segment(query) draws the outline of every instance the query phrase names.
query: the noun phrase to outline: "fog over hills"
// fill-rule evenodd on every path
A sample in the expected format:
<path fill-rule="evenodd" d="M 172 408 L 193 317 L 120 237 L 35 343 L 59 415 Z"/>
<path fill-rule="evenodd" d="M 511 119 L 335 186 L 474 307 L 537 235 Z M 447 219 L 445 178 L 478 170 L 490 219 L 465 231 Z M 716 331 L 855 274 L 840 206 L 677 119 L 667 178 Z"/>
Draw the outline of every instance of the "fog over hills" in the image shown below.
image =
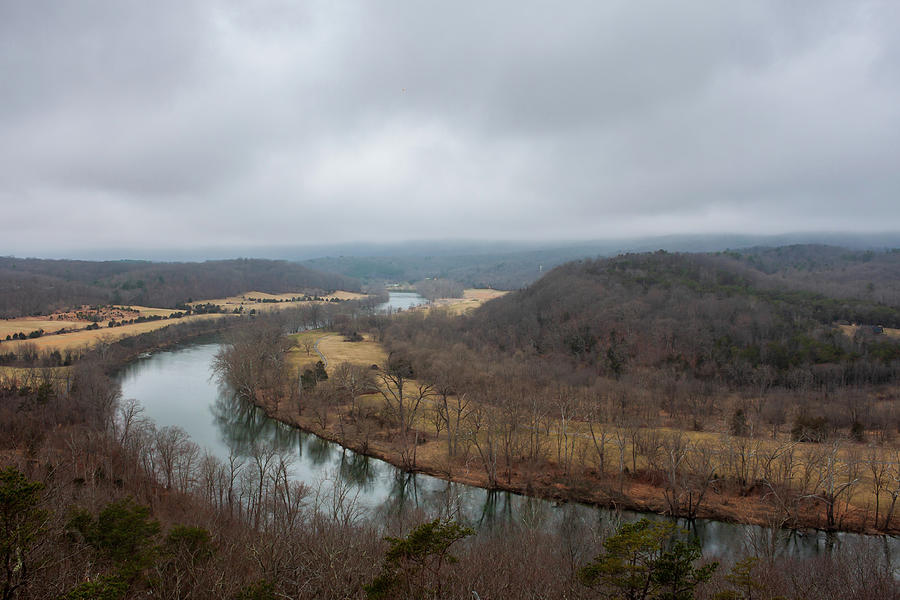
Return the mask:
<path fill-rule="evenodd" d="M 525 10 L 519 2 L 431 4 L 347 5 L 163 0 L 149 5 L 102 1 L 88 6 L 9 2 L 0 5 L 0 255 L 94 258 L 198 259 L 243 256 L 302 259 L 325 255 L 398 254 L 379 243 L 437 239 L 531 241 L 553 248 L 560 242 L 731 232 L 779 236 L 788 232 L 900 231 L 896 201 L 900 180 L 895 155 L 900 142 L 899 7 L 891 2 L 741 3 L 532 3 Z M 616 243 L 591 250 L 606 253 L 628 248 Z"/>
<path fill-rule="evenodd" d="M 6 252 L 8 256 L 60 259 L 101 260 L 201 261 L 247 257 L 299 261 L 331 257 L 399 257 L 509 255 L 528 253 L 559 253 L 573 258 L 602 255 L 610 256 L 625 252 L 638 252 L 662 249 L 669 251 L 702 252 L 758 246 L 780 246 L 794 244 L 822 244 L 857 249 L 882 249 L 900 247 L 900 232 L 889 231 L 862 233 L 836 231 L 832 232 L 798 232 L 775 235 L 754 235 L 734 233 L 706 234 L 691 234 L 597 239 L 593 240 L 503 241 L 484 239 L 445 239 L 323 244 L 204 246 L 193 247 L 176 245 L 162 249 L 122 246 L 79 249 L 48 250 L 30 253 Z"/>

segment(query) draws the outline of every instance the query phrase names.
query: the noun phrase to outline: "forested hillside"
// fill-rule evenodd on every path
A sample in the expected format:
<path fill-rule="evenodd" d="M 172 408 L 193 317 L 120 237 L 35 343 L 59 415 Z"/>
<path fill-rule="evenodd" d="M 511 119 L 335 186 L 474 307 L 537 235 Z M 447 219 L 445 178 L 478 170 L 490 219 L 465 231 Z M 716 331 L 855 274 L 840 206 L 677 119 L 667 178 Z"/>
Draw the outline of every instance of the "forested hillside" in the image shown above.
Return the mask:
<path fill-rule="evenodd" d="M 389 349 L 410 357 L 429 380 L 448 377 L 456 388 L 475 389 L 487 402 L 514 405 L 530 398 L 580 397 L 608 420 L 721 431 L 736 413 L 753 431 L 778 431 L 786 422 L 802 429 L 811 420 L 821 425 L 817 438 L 856 428 L 858 439 L 873 431 L 879 436 L 890 435 L 899 425 L 893 390 L 900 374 L 900 341 L 889 329 L 900 327 L 900 305 L 891 301 L 900 254 L 892 252 L 873 254 L 809 246 L 774 249 L 756 249 L 742 253 L 672 254 L 663 251 L 568 263 L 557 268 L 527 288 L 490 301 L 469 316 L 412 315 L 393 323 L 384 336 Z"/>
<path fill-rule="evenodd" d="M 832 276 L 844 271 L 847 276 L 879 275 L 881 268 L 894 264 L 894 279 L 900 279 L 897 269 L 900 257 L 883 251 L 900 243 L 896 235 L 808 235 L 794 234 L 779 236 L 707 235 L 703 236 L 672 236 L 587 242 L 557 246 L 531 247 L 514 244 L 420 244 L 387 246 L 383 248 L 323 248 L 323 258 L 301 259 L 312 268 L 338 273 L 372 283 L 389 282 L 413 282 L 428 278 L 441 278 L 461 282 L 467 287 L 487 287 L 506 290 L 520 289 L 534 282 L 553 268 L 569 261 L 631 253 L 651 252 L 658 250 L 698 253 L 720 252 L 736 248 L 749 249 L 727 252 L 734 258 L 744 260 L 750 267 L 761 268 L 789 277 L 827 270 Z"/>
<path fill-rule="evenodd" d="M 445 279 L 457 281 L 468 287 L 490 288 L 507 290 L 518 289 L 532 282 L 540 276 L 543 270 L 580 256 L 589 256 L 597 253 L 576 249 L 554 251 L 533 251 L 504 254 L 489 254 L 446 256 L 425 256 L 357 257 L 353 256 L 327 257 L 309 260 L 304 263 L 314 268 L 326 270 L 374 283 L 391 282 L 414 282 L 430 278 Z"/>
<path fill-rule="evenodd" d="M 359 290 L 359 282 L 351 278 L 318 271 L 291 262 L 253 259 L 242 259 L 196 263 L 156 263 L 140 261 L 89 261 L 7 258 L 0 258 L 0 317 L 14 317 L 48 312 L 58 308 L 89 304 L 107 303 L 170 307 L 184 301 L 223 297 L 251 290 L 276 293 L 304 290 Z"/>
<path fill-rule="evenodd" d="M 652 367 L 685 372 L 697 378 L 720 378 L 737 385 L 747 384 L 759 368 L 771 369 L 786 384 L 798 369 L 822 371 L 821 365 L 840 365 L 843 380 L 861 378 L 883 380 L 882 365 L 900 357 L 900 346 L 873 335 L 851 339 L 834 326 L 837 322 L 900 327 L 900 308 L 879 299 L 891 296 L 900 279 L 894 272 L 900 262 L 900 253 L 881 254 L 865 262 L 845 257 L 829 262 L 833 249 L 790 249 L 721 254 L 680 255 L 661 252 L 571 263 L 557 268 L 529 288 L 485 305 L 465 327 L 487 344 L 502 350 L 554 357 L 573 364 L 596 365 L 616 373 L 630 367 Z M 886 292 L 876 298 L 869 283 L 873 281 Z M 823 256 L 815 264 L 802 257 Z"/>
<path fill-rule="evenodd" d="M 772 276 L 767 278 L 768 284 L 795 289 L 804 289 L 839 298 L 861 298 L 879 303 L 900 305 L 900 248 L 879 252 L 871 250 L 852 250 L 840 247 L 817 245 L 793 245 L 781 247 L 760 247 L 724 253 L 752 269 Z"/>

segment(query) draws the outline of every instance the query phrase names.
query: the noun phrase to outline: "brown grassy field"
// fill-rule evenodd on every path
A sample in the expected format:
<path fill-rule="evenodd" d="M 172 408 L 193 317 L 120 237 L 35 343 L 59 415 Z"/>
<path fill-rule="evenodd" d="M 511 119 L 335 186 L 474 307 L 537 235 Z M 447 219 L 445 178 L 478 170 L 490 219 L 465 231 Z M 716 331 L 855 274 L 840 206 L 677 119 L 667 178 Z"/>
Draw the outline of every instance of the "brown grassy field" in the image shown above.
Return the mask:
<path fill-rule="evenodd" d="M 303 305 L 303 302 L 290 302 L 291 298 L 304 296 L 304 292 L 298 292 L 278 294 L 272 294 L 255 291 L 249 291 L 245 293 L 225 298 L 202 300 L 192 303 L 192 305 L 211 303 L 219 305 L 229 311 L 243 306 L 245 310 L 255 309 L 260 311 L 276 310 Z M 349 300 L 365 298 L 365 294 L 351 292 L 339 290 L 332 294 L 322 297 L 325 301 L 335 298 L 341 300 Z M 262 302 L 248 300 L 251 298 L 262 300 L 276 300 L 284 302 Z"/>
<path fill-rule="evenodd" d="M 6 320 L 0 320 L 0 339 L 4 340 L 9 335 L 20 333 L 28 334 L 33 331 L 43 329 L 45 333 L 51 333 L 63 328 L 70 329 L 80 329 L 85 327 L 91 323 L 90 321 L 64 321 L 50 320 L 45 317 L 23 317 L 19 318 Z"/>
<path fill-rule="evenodd" d="M 39 352 L 45 351 L 74 349 L 90 346 L 102 340 L 114 341 L 126 337 L 132 336 L 162 328 L 175 323 L 186 322 L 190 320 L 217 318 L 223 316 L 219 314 L 204 314 L 184 317 L 180 319 L 170 319 L 131 324 L 113 328 L 102 327 L 96 330 L 82 330 L 60 335 L 46 335 L 36 339 L 21 341 L 4 341 L 0 347 L 2 351 L 15 350 L 23 344 L 33 343 Z"/>
<path fill-rule="evenodd" d="M 125 305 L 125 307 L 140 313 L 140 315 L 148 317 L 153 316 L 158 316 L 167 317 L 174 312 L 179 312 L 174 309 L 166 308 L 159 308 L 131 305 Z"/>
<path fill-rule="evenodd" d="M 380 344 L 372 340 L 370 336 L 366 336 L 363 342 L 345 342 L 343 337 L 339 333 L 322 337 L 319 342 L 319 349 L 328 360 L 328 365 L 330 369 L 338 364 L 345 362 L 367 366 L 374 364 L 381 365 L 388 356 Z"/>
<path fill-rule="evenodd" d="M 852 338 L 862 326 L 856 325 L 839 325 L 839 328 L 848 336 Z M 893 338 L 900 338 L 900 329 L 884 328 L 883 335 Z M 871 329 L 871 327 L 863 326 L 865 328 Z"/>
<path fill-rule="evenodd" d="M 307 368 L 313 366 L 320 358 L 319 354 L 311 347 L 308 355 L 303 341 L 309 340 L 314 345 L 318 340 L 318 349 L 327 360 L 327 371 L 331 372 L 339 363 L 347 362 L 368 367 L 373 364 L 382 364 L 387 356 L 381 345 L 374 341 L 368 335 L 363 342 L 345 342 L 343 336 L 336 332 L 321 330 L 313 330 L 292 335 L 295 345 L 289 353 L 289 361 L 294 367 Z"/>
<path fill-rule="evenodd" d="M 488 289 L 471 288 L 464 290 L 463 298 L 443 298 L 435 300 L 430 306 L 443 308 L 454 314 L 461 314 L 473 310 L 486 302 L 495 298 L 500 297 L 508 293 L 507 291 Z"/>
<path fill-rule="evenodd" d="M 39 351 L 58 349 L 62 351 L 90 346 L 101 340 L 111 341 L 155 330 L 176 322 L 199 319 L 207 319 L 222 315 L 210 314 L 186 316 L 177 321 L 165 320 L 131 324 L 113 328 L 105 327 L 105 321 L 101 322 L 101 328 L 97 330 L 85 330 L 92 321 L 84 320 L 51 320 L 47 317 L 25 317 L 16 319 L 0 320 L 0 340 L 5 340 L 6 336 L 21 333 L 28 334 L 33 331 L 43 329 L 46 334 L 50 334 L 64 328 L 70 333 L 58 335 L 46 335 L 30 340 L 4 341 L 0 345 L 0 350 L 15 351 L 22 343 L 33 343 Z M 302 304 L 291 302 L 274 303 L 252 302 L 245 298 L 288 300 L 303 293 L 268 294 L 263 292 L 251 291 L 244 294 L 227 298 L 202 300 L 192 304 L 214 303 L 228 310 L 225 314 L 230 314 L 231 309 L 244 305 L 245 311 L 254 308 L 259 311 L 285 308 Z M 177 310 L 142 306 L 122 306 L 135 311 L 146 317 L 158 316 L 167 317 Z M 343 291 L 338 291 L 322 298 L 326 300 L 333 298 L 344 300 L 364 298 L 365 294 Z"/>

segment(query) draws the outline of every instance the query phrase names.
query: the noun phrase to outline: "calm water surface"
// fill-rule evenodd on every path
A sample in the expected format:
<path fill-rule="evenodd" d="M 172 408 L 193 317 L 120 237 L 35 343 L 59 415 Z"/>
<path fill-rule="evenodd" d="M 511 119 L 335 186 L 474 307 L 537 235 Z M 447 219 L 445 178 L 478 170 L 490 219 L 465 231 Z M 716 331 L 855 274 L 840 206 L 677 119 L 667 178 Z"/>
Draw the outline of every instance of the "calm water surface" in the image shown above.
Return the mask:
<path fill-rule="evenodd" d="M 389 292 L 389 300 L 375 308 L 381 312 L 396 312 L 399 310 L 406 310 L 415 306 L 426 304 L 428 300 L 416 293 L 406 292 Z"/>
<path fill-rule="evenodd" d="M 338 445 L 274 421 L 218 383 L 211 371 L 211 363 L 220 345 L 205 341 L 139 359 L 125 368 L 119 375 L 124 398 L 134 398 L 144 407 L 145 413 L 160 426 L 178 425 L 197 443 L 224 460 L 232 453 L 247 457 L 252 442 L 271 442 L 282 452 L 293 457 L 293 477 L 317 489 L 329 492 L 336 480 L 348 488 L 370 519 L 383 518 L 385 514 L 416 508 L 431 514 L 450 514 L 477 527 L 489 527 L 496 523 L 516 522 L 545 528 L 601 527 L 639 518 L 644 515 L 632 512 L 619 512 L 573 503 L 556 503 L 505 492 L 489 492 L 480 488 L 448 482 L 423 474 L 407 474 L 386 462 L 356 454 Z M 698 520 L 689 527 L 700 539 L 706 552 L 724 555 L 742 554 L 749 538 L 766 536 L 766 529 L 708 520 Z M 812 532 L 804 534 L 782 532 L 778 547 L 789 554 L 813 555 L 866 536 Z M 900 544 L 896 538 L 877 538 L 880 552 L 891 562 L 900 554 Z"/>

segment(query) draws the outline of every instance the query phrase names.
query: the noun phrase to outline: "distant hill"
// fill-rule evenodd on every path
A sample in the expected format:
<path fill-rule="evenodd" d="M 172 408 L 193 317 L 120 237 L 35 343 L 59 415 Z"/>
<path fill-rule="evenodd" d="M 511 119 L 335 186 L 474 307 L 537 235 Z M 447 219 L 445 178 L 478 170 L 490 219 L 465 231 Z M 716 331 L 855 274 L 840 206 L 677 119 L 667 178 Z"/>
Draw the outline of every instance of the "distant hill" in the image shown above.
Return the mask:
<path fill-rule="evenodd" d="M 755 256 L 790 272 L 792 258 L 799 265 L 819 248 L 832 246 L 836 255 L 847 257 L 847 266 L 900 245 L 900 234 L 788 234 L 776 236 L 723 235 L 681 235 L 572 243 L 512 243 L 414 242 L 381 246 L 366 245 L 344 248 L 320 248 L 319 251 L 332 250 L 332 255 L 304 260 L 303 264 L 314 268 L 342 274 L 372 283 L 389 282 L 413 282 L 428 278 L 450 279 L 471 287 L 488 287 L 507 290 L 520 289 L 535 281 L 554 267 L 573 260 L 613 256 L 627 252 L 643 252 L 660 250 L 698 253 L 750 249 L 748 256 Z M 284 249 L 288 256 L 308 254 L 312 249 L 305 251 Z"/>
<path fill-rule="evenodd" d="M 223 297 L 251 290 L 276 293 L 304 290 L 337 290 L 358 291 L 361 287 L 357 280 L 341 275 L 325 273 L 292 262 L 254 259 L 211 261 L 200 263 L 157 263 L 142 261 L 89 261 L 6 258 L 0 258 L 0 317 L 11 317 L 50 312 L 55 309 L 85 304 L 113 303 L 168 307 L 189 300 Z"/>
<path fill-rule="evenodd" d="M 900 309 L 894 291 L 900 283 L 900 252 L 867 253 L 820 246 L 797 246 L 784 248 L 758 248 L 740 252 L 697 254 L 650 253 L 622 255 L 614 258 L 576 261 L 557 267 L 527 288 L 487 303 L 470 316 L 437 324 L 446 329 L 433 337 L 448 347 L 459 340 L 469 346 L 514 356 L 554 359 L 553 364 L 610 375 L 634 369 L 682 373 L 696 379 L 717 379 L 737 386 L 748 385 L 761 374 L 791 386 L 790 379 L 812 373 L 816 378 L 829 365 L 839 367 L 827 376 L 846 381 L 858 375 L 872 381 L 891 376 L 881 366 L 900 360 L 900 346 L 881 335 L 851 339 L 833 325 L 838 322 L 900 327 Z M 416 333 L 397 334 L 413 342 Z"/>

